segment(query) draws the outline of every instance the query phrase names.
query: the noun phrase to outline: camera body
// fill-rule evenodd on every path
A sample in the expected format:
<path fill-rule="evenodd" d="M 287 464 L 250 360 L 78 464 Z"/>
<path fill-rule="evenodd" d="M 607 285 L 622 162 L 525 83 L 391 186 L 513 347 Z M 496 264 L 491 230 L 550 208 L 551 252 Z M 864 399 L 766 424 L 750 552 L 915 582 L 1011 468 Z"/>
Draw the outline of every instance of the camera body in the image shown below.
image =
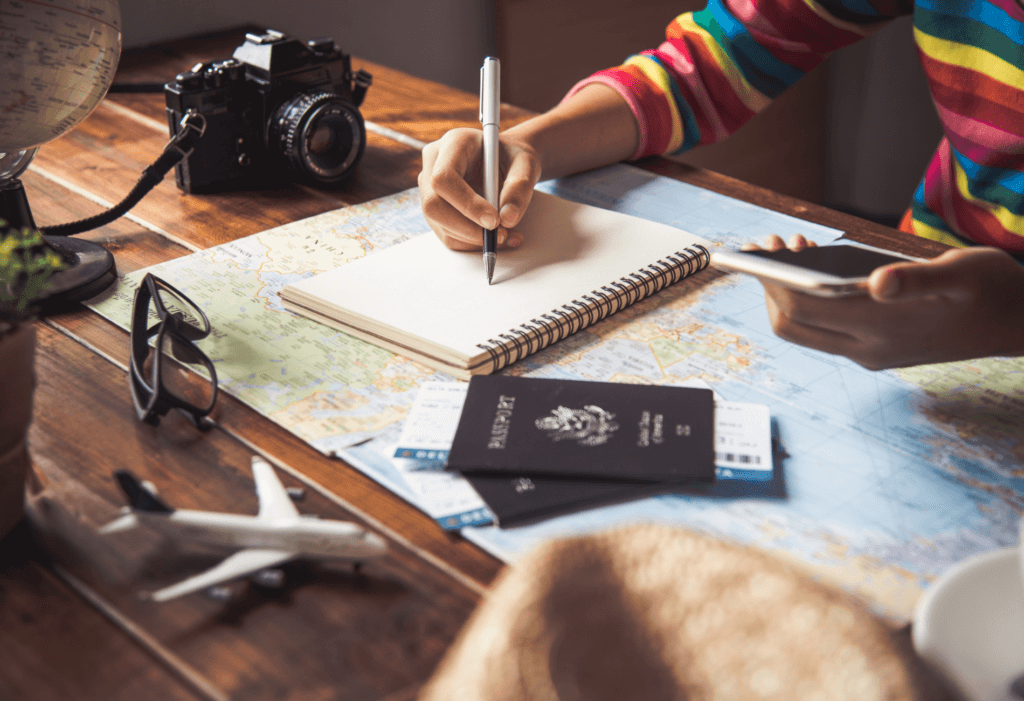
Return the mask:
<path fill-rule="evenodd" d="M 175 167 L 177 186 L 188 193 L 204 193 L 277 184 L 282 176 L 317 186 L 331 186 L 345 179 L 361 159 L 365 146 L 365 127 L 358 108 L 373 77 L 365 71 L 351 72 L 350 56 L 339 51 L 331 39 L 317 39 L 304 43 L 269 29 L 263 35 L 247 34 L 245 42 L 234 51 L 232 58 L 198 64 L 164 86 L 171 137 L 178 136 L 183 116 L 191 112 L 205 119 L 205 129 L 193 152 Z"/>

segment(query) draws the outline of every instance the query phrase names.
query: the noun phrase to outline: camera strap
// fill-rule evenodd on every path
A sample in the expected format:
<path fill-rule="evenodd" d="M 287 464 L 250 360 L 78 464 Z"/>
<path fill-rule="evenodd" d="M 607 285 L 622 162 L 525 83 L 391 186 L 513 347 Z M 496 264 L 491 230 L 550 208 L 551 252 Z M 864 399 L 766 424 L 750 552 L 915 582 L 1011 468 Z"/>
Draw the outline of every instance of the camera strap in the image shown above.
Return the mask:
<path fill-rule="evenodd" d="M 372 85 L 372 74 L 362 69 L 360 69 L 353 74 L 349 73 L 353 85 L 352 90 L 352 99 L 356 107 L 359 107 L 363 101 L 368 88 Z"/>
<path fill-rule="evenodd" d="M 206 118 L 191 109 L 183 117 L 180 123 L 182 129 L 170 139 L 159 158 L 143 171 L 142 175 L 134 187 L 122 201 L 100 214 L 71 223 L 41 228 L 43 235 L 70 236 L 94 229 L 112 222 L 127 212 L 157 185 L 173 167 L 191 154 L 206 128 Z"/>

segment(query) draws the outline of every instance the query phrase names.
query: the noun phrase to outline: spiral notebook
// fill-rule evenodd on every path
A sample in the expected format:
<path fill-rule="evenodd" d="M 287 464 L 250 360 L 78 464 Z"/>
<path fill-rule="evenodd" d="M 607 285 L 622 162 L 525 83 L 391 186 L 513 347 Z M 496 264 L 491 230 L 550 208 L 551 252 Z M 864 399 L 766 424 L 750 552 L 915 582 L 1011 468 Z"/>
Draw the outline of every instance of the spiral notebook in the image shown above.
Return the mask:
<path fill-rule="evenodd" d="M 472 375 L 492 373 L 567 337 L 708 266 L 710 242 L 674 227 L 536 192 L 520 226 L 526 240 L 518 250 L 499 250 L 493 284 L 487 284 L 480 252 L 459 252 L 448 249 L 430 232 L 282 288 L 281 299 L 286 308 L 465 380 Z"/>

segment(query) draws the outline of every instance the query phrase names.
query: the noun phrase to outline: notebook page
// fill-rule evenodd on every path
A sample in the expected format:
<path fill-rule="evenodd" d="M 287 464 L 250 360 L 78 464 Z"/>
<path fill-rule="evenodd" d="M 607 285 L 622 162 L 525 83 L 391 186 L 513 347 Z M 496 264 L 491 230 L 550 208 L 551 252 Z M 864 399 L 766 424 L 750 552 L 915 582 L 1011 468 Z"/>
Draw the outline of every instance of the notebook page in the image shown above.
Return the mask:
<path fill-rule="evenodd" d="M 535 192 L 529 210 L 521 225 L 526 240 L 518 250 L 499 250 L 493 285 L 487 285 L 480 252 L 456 252 L 445 247 L 431 232 L 290 286 L 284 296 L 346 323 L 418 348 L 426 343 L 470 359 L 480 353 L 478 345 L 654 262 L 694 244 L 710 245 L 706 240 L 673 227 Z"/>

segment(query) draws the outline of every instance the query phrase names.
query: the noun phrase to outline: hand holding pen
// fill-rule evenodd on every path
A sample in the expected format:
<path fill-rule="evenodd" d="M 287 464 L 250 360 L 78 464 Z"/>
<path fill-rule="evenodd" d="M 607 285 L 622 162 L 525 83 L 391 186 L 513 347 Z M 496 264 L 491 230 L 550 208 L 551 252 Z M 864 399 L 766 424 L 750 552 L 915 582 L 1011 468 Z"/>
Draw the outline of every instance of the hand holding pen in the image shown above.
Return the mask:
<path fill-rule="evenodd" d="M 480 119 L 483 131 L 483 183 L 484 195 L 488 202 L 497 210 L 499 205 L 499 160 L 498 156 L 500 108 L 500 61 L 496 58 L 487 56 L 480 70 Z M 483 258 L 488 284 L 491 284 L 496 263 L 497 235 L 497 228 L 483 228 Z"/>
<path fill-rule="evenodd" d="M 631 107 L 613 89 L 599 83 L 586 87 L 544 114 L 533 117 L 501 131 L 497 149 L 503 179 L 500 184 L 499 208 L 482 196 L 484 149 L 483 130 L 458 126 L 424 147 L 418 182 L 423 214 L 431 229 L 445 246 L 456 251 L 479 251 L 482 243 L 481 229 L 497 228 L 497 244 L 503 248 L 516 248 L 524 243 L 523 232 L 518 228 L 529 207 L 535 186 L 540 179 L 559 177 L 629 158 L 635 151 L 639 137 Z"/>

